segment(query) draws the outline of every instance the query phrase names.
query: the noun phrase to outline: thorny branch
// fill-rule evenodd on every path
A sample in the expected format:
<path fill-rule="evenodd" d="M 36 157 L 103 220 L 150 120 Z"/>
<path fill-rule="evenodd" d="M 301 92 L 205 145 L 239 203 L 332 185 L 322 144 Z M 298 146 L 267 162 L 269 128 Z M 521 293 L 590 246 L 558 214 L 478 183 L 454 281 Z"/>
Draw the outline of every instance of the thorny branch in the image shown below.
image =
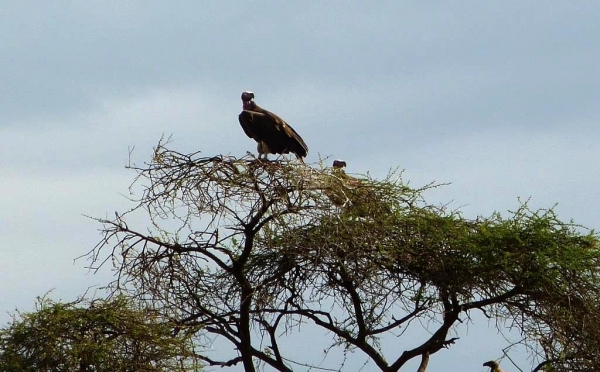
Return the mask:
<path fill-rule="evenodd" d="M 544 314 L 538 298 L 552 302 L 531 273 L 514 267 L 530 267 L 544 273 L 549 271 L 523 252 L 546 243 L 522 243 L 526 238 L 509 236 L 522 230 L 531 235 L 530 226 L 516 224 L 502 233 L 503 221 L 495 217 L 470 221 L 444 208 L 425 204 L 421 194 L 436 184 L 412 190 L 394 172 L 383 181 L 347 174 L 340 170 L 282 160 L 266 162 L 247 156 L 240 159 L 226 156 L 200 157 L 200 153 L 182 154 L 157 145 L 151 162 L 140 167 L 129 165 L 138 174 L 129 192 L 141 194 L 135 208 L 110 220 L 98 219 L 104 226 L 102 241 L 88 254 L 93 270 L 111 262 L 117 274 L 113 288 L 142 298 L 184 324 L 200 325 L 203 338 L 231 343 L 236 351 L 222 358 L 202 357 L 208 365 L 228 367 L 242 364 L 247 371 L 256 370 L 259 361 L 279 371 L 292 371 L 291 364 L 327 370 L 312 359 L 303 362 L 302 355 L 284 355 L 281 343 L 298 329 L 312 324 L 336 337 L 328 351 L 337 345 L 361 351 L 383 371 L 398 371 L 411 359 L 421 356 L 421 372 L 425 370 L 431 355 L 454 344 L 458 338 L 447 338 L 450 331 L 460 323 L 460 316 L 478 308 L 488 316 L 522 321 L 518 327 L 532 332 L 530 318 L 518 318 L 524 314 L 540 317 Z M 438 324 L 428 340 L 396 355 L 385 355 L 379 345 L 385 334 L 401 333 L 416 319 L 426 319 Z M 520 266 L 502 259 L 507 255 L 524 263 Z M 577 245 L 573 240 L 565 235 L 563 244 Z M 562 344 L 555 343 L 545 351 L 549 354 Z M 534 217 L 524 214 L 519 223 Z M 151 226 L 145 231 L 130 226 Z M 570 304 L 577 300 L 576 296 L 569 296 Z M 263 339 L 270 344 L 262 349 Z"/>

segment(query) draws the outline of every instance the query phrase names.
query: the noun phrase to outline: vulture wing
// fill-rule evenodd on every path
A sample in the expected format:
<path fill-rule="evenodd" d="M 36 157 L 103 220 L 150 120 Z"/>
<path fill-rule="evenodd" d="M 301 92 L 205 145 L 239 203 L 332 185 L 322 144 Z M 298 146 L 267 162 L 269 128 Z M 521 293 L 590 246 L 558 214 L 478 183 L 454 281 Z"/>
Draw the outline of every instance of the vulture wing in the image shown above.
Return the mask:
<path fill-rule="evenodd" d="M 286 122 L 276 115 L 255 105 L 251 110 L 243 110 L 239 117 L 239 121 L 243 129 L 247 136 L 254 139 L 258 142 L 264 144 L 267 148 L 265 152 L 280 154 L 294 153 L 299 158 L 305 157 L 308 151 L 308 147 L 298 133 Z"/>
<path fill-rule="evenodd" d="M 253 131 L 254 123 L 254 119 L 251 111 L 244 110 L 239 116 L 239 121 L 246 135 L 250 138 L 255 139 L 257 142 L 261 140 L 255 138 L 255 136 Z"/>

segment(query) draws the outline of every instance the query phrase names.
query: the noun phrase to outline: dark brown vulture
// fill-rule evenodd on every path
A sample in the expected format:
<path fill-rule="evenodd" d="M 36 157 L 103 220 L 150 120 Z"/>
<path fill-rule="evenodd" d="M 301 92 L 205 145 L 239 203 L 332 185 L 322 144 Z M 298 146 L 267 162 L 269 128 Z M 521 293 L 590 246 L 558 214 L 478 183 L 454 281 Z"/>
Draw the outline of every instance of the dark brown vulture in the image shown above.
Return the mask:
<path fill-rule="evenodd" d="M 269 153 L 276 154 L 283 154 L 294 153 L 298 159 L 302 160 L 308 153 L 308 147 L 298 133 L 288 124 L 278 116 L 258 106 L 254 101 L 254 93 L 247 91 L 242 93 L 241 98 L 243 102 L 243 110 L 239 116 L 239 121 L 243 129 L 247 136 L 254 139 L 257 143 L 257 150 L 259 154 L 259 160 L 263 155 L 266 160 Z"/>
<path fill-rule="evenodd" d="M 490 372 L 503 372 L 502 369 L 500 369 L 499 363 L 495 361 L 489 361 L 483 364 L 483 366 L 491 367 L 490 368 Z"/>

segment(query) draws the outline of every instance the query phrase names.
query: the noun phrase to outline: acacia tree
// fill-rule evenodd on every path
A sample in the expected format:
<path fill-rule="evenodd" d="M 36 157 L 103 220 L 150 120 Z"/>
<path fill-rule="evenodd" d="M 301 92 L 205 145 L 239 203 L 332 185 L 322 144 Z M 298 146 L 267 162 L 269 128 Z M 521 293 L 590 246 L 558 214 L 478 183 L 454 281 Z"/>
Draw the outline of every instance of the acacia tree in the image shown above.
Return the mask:
<path fill-rule="evenodd" d="M 19 312 L 13 315 L 13 320 L 10 325 L 0 330 L 0 370 L 8 372 L 73 371 L 85 372 L 98 371 L 199 371 L 201 367 L 200 363 L 194 352 L 193 338 L 195 330 L 190 329 L 174 334 L 171 322 L 155 310 L 137 308 L 131 300 L 122 296 L 109 299 L 99 299 L 91 301 L 80 299 L 67 303 L 54 302 L 46 297 L 38 299 L 35 312 Z"/>
<path fill-rule="evenodd" d="M 291 371 L 296 364 L 310 364 L 298 353 L 284 353 L 280 343 L 291 337 L 303 337 L 291 329 L 313 325 L 335 336 L 330 347 L 363 352 L 381 371 L 398 371 L 414 358 L 421 358 L 420 371 L 425 371 L 430 355 L 459 343 L 450 333 L 475 311 L 519 328 L 536 362 L 532 370 L 587 371 L 599 367 L 600 314 L 598 298 L 600 294 L 598 237 L 594 233 L 560 221 L 552 210 L 531 211 L 525 204 L 506 218 L 498 214 L 469 220 L 457 212 L 427 204 L 422 194 L 434 184 L 414 190 L 393 173 L 384 180 L 347 176 L 344 171 L 285 161 L 261 162 L 251 157 L 201 157 L 199 153 L 183 154 L 169 150 L 160 142 L 149 164 L 129 167 L 138 173 L 131 190 L 142 190 L 134 208 L 112 220 L 102 220 L 104 237 L 89 256 L 95 269 L 110 261 L 118 273 L 114 288 L 145 300 L 179 320 L 179 324 L 199 326 L 200 334 L 210 339 L 220 339 L 234 346 L 222 349 L 222 357 L 202 356 L 207 365 L 222 366 L 242 365 L 247 372 L 268 367 L 281 371 Z M 409 329 L 427 324 L 430 337 L 419 341 L 400 336 Z M 397 353 L 383 353 L 382 343 L 390 333 L 406 347 Z M 136 212 L 149 217 L 149 228 L 129 226 Z"/>

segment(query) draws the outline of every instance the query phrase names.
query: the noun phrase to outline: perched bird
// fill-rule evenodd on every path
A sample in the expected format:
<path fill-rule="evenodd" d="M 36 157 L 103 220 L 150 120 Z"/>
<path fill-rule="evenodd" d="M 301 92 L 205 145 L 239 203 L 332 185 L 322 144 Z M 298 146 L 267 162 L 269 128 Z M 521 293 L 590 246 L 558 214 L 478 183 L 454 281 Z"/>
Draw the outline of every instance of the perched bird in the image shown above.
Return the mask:
<path fill-rule="evenodd" d="M 344 169 L 347 165 L 346 161 L 337 159 L 333 163 L 331 177 L 326 178 L 324 185 L 324 192 L 332 203 L 336 206 L 343 209 L 344 213 L 353 215 L 357 217 L 366 217 L 387 214 L 391 212 L 389 205 L 385 203 L 377 193 L 375 188 L 366 180 L 362 180 L 351 176 L 345 173 Z"/>
<path fill-rule="evenodd" d="M 243 110 L 239 115 L 239 122 L 247 136 L 254 139 L 257 143 L 257 150 L 259 154 L 259 160 L 262 155 L 266 161 L 268 153 L 277 154 L 284 154 L 293 153 L 300 160 L 308 154 L 308 148 L 304 141 L 293 128 L 278 116 L 258 106 L 254 101 L 254 93 L 248 91 L 244 91 L 241 96 L 243 103 Z"/>
<path fill-rule="evenodd" d="M 351 192 L 355 187 L 360 186 L 360 182 L 353 177 L 348 176 L 343 169 L 347 165 L 345 161 L 337 159 L 333 161 L 332 174 L 335 177 L 329 177 L 325 178 L 325 182 L 323 184 L 325 193 L 333 204 L 338 207 L 344 207 L 353 204 L 353 200 L 350 200 Z"/>
<path fill-rule="evenodd" d="M 490 368 L 490 372 L 503 372 L 499 365 L 499 363 L 495 361 L 489 361 L 483 364 L 483 366 L 491 367 Z"/>
<path fill-rule="evenodd" d="M 332 169 L 332 173 L 338 177 L 338 178 L 343 180 L 347 187 L 357 187 L 362 186 L 362 182 L 356 178 L 350 176 L 345 173 L 344 169 L 348 164 L 343 160 L 338 159 L 333 161 Z"/>

